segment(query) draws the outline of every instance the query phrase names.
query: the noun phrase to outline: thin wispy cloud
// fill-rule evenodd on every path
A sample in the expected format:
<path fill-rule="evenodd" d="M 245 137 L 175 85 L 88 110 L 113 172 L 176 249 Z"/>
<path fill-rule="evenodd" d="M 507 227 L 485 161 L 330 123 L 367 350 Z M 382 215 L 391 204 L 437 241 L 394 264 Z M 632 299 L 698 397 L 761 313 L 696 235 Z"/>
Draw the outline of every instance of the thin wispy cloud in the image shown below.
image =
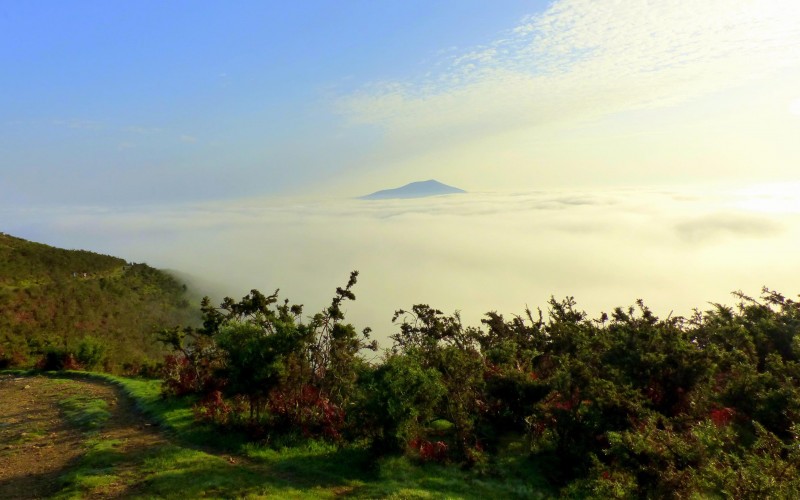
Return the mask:
<path fill-rule="evenodd" d="M 754 79 L 768 79 L 783 68 L 800 66 L 800 4 L 790 0 L 714 0 L 699 2 L 668 0 L 658 2 L 598 0 L 563 0 L 555 3 L 546 12 L 526 19 L 487 46 L 476 47 L 453 56 L 445 62 L 444 69 L 422 78 L 373 84 L 342 100 L 343 109 L 354 122 L 382 126 L 393 134 L 417 136 L 445 129 L 451 134 L 479 127 L 482 133 L 507 129 L 585 120 L 622 111 L 675 104 Z"/>

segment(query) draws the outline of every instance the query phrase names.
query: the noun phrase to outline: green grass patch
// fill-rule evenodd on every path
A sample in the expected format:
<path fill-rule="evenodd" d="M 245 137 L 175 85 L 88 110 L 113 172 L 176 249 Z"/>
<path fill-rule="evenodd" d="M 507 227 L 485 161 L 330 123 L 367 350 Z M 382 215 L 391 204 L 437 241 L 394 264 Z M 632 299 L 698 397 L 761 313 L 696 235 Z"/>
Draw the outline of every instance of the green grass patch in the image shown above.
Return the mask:
<path fill-rule="evenodd" d="M 353 496 L 364 498 L 457 498 L 472 499 L 495 498 L 550 498 L 557 495 L 547 487 L 543 488 L 534 483 L 536 476 L 521 478 L 506 475 L 502 469 L 495 469 L 491 475 L 482 475 L 453 465 L 427 464 L 420 464 L 406 457 L 386 457 L 378 461 L 378 479 L 366 482 L 352 492 Z"/>
<path fill-rule="evenodd" d="M 73 396 L 60 401 L 59 405 L 65 418 L 71 424 L 80 428 L 86 431 L 96 430 L 103 426 L 110 416 L 107 403 L 101 399 L 94 399 L 81 396 Z"/>
<path fill-rule="evenodd" d="M 61 478 L 63 485 L 62 490 L 54 497 L 59 499 L 72 498 L 85 498 L 102 492 L 106 488 L 120 480 L 114 470 L 115 466 L 126 459 L 126 455 L 117 449 L 122 445 L 121 441 L 92 438 L 84 443 L 87 449 L 78 466 Z"/>
<path fill-rule="evenodd" d="M 123 378 L 104 374 L 73 372 L 68 377 L 103 380 L 114 384 L 135 401 L 137 407 L 173 437 L 173 443 L 143 450 L 122 450 L 121 443 L 92 437 L 87 443 L 88 450 L 76 469 L 64 477 L 65 487 L 59 498 L 84 498 L 109 493 L 140 498 L 331 498 L 345 496 L 356 498 L 476 498 L 549 498 L 557 496 L 557 492 L 549 487 L 527 457 L 525 450 L 509 447 L 490 461 L 481 471 L 465 470 L 454 464 L 426 464 L 401 456 L 373 458 L 366 443 L 339 446 L 323 441 L 295 439 L 273 440 L 270 446 L 247 443 L 241 435 L 223 433 L 209 426 L 196 424 L 192 410 L 193 399 L 163 399 L 160 393 L 160 381 Z M 447 433 L 449 421 L 433 422 L 430 427 Z"/>
<path fill-rule="evenodd" d="M 208 447 L 230 452 L 239 452 L 246 442 L 245 435 L 230 432 L 221 433 L 214 426 L 202 424 L 195 421 L 192 407 L 196 401 L 194 397 L 176 398 L 164 398 L 161 394 L 161 380 L 135 379 L 99 373 L 74 371 L 64 372 L 74 378 L 85 378 L 104 381 L 116 385 L 135 402 L 135 407 L 170 435 L 190 445 L 200 447 Z"/>
<path fill-rule="evenodd" d="M 183 449 L 178 455 L 154 458 L 153 478 L 147 482 L 153 485 L 155 494 L 180 497 L 183 490 L 191 496 L 217 495 L 223 490 L 231 474 L 239 485 L 224 496 L 322 498 L 345 495 L 361 498 L 545 498 L 557 496 L 521 449 L 506 449 L 488 468 L 488 472 L 482 474 L 462 469 L 456 465 L 422 464 L 405 457 L 387 457 L 376 460 L 369 454 L 366 443 L 342 446 L 320 441 L 287 442 L 285 447 L 273 442 L 271 447 L 248 443 L 240 436 L 223 435 L 210 427 L 198 426 L 191 411 L 192 400 L 165 400 L 160 397 L 160 382 L 135 380 L 102 375 L 118 384 L 137 401 L 138 406 L 181 439 L 193 444 L 208 443 L 246 457 L 265 470 L 264 475 L 253 476 L 240 471 L 215 457 Z M 194 477 L 207 476 L 200 485 L 190 484 L 179 486 L 188 469 L 198 473 Z M 441 432 L 449 432 L 453 423 L 441 419 L 431 423 L 431 428 Z"/>
<path fill-rule="evenodd" d="M 40 427 L 36 427 L 30 428 L 11 437 L 6 436 L 6 440 L 2 444 L 9 445 L 18 445 L 38 441 L 46 437 L 48 433 Z M 11 424 L 0 422 L 0 429 Z M 0 452 L 5 451 L 3 446 L 0 444 Z"/>
<path fill-rule="evenodd" d="M 43 438 L 47 435 L 46 431 L 40 427 L 34 427 L 20 434 L 20 442 L 26 442 L 39 440 Z"/>
<path fill-rule="evenodd" d="M 278 493 L 277 489 L 269 485 L 275 480 L 269 474 L 250 467 L 243 467 L 232 464 L 221 457 L 195 450 L 172 445 L 164 449 L 155 456 L 145 461 L 141 471 L 146 474 L 147 495 L 169 498 L 238 497 L 250 494 L 264 494 L 269 492 Z"/>

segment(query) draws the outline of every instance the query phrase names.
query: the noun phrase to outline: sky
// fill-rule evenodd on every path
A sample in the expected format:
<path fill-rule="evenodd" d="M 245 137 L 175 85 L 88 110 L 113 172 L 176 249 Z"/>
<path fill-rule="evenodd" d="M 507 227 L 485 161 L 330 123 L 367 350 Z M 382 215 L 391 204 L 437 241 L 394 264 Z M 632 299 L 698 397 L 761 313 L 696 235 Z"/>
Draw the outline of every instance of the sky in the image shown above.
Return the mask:
<path fill-rule="evenodd" d="M 206 279 L 215 290 L 239 297 L 251 288 L 286 290 L 297 300 L 318 303 L 359 268 L 365 300 L 353 306 L 356 319 L 383 326 L 394 310 L 423 300 L 450 311 L 459 309 L 474 322 L 485 311 L 521 312 L 525 304 L 542 307 L 550 295 L 573 295 L 593 313 L 643 298 L 664 314 L 730 298 L 729 292 L 741 288 L 755 295 L 762 285 L 785 289 L 800 281 L 800 272 L 785 264 L 800 241 L 796 188 L 800 186 L 800 3 L 794 0 L 563 0 L 559 1 L 387 0 L 182 2 L 0 1 L 0 231 L 66 248 L 86 248 L 178 270 Z M 461 197 L 366 204 L 353 197 L 432 178 L 469 191 Z"/>
<path fill-rule="evenodd" d="M 491 8 L 483 1 L 334 1 L 304 2 L 245 1 L 229 2 L 165 2 L 41 1 L 0 3 L 0 59 L 3 86 L 0 95 L 0 146 L 3 199 L 20 203 L 95 204 L 237 198 L 244 195 L 323 192 L 326 181 L 365 163 L 382 145 L 383 125 L 357 126 L 356 110 L 347 110 L 344 101 L 371 83 L 421 74 L 442 63 L 463 44 L 488 43 L 531 11 L 543 8 L 543 3 L 505 2 L 502 8 Z M 388 170 L 388 161 L 374 167 Z M 334 193 L 349 191 L 343 185 Z"/>

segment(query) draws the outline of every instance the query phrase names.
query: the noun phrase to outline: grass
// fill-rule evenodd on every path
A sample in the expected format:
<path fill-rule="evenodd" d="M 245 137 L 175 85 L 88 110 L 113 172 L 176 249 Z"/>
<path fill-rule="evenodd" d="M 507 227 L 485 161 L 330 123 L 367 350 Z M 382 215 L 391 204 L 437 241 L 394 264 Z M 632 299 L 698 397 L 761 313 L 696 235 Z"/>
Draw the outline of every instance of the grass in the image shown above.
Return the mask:
<path fill-rule="evenodd" d="M 213 426 L 201 424 L 195 421 L 192 406 L 196 400 L 192 398 L 172 398 L 166 399 L 161 397 L 161 380 L 136 379 L 116 376 L 108 374 L 76 371 L 63 372 L 70 377 L 99 380 L 116 385 L 125 394 L 134 401 L 136 408 L 171 436 L 188 445 L 231 452 L 237 452 L 246 442 L 244 436 L 230 433 L 220 434 Z"/>
<path fill-rule="evenodd" d="M 101 399 L 93 399 L 80 396 L 74 396 L 60 401 L 59 405 L 67 421 L 73 425 L 84 430 L 94 430 L 98 429 L 107 421 L 110 416 L 107 403 Z"/>
<path fill-rule="evenodd" d="M 47 432 L 39 426 L 34 426 L 16 436 L 6 440 L 3 444 L 8 445 L 17 445 L 39 441 L 43 439 L 47 436 Z M 4 427 L 6 423 L 0 423 L 0 428 Z M 2 448 L 0 445 L 0 453 L 2 453 Z"/>
<path fill-rule="evenodd" d="M 365 443 L 343 446 L 319 441 L 287 442 L 285 446 L 268 447 L 246 442 L 243 436 L 224 434 L 194 422 L 190 399 L 177 400 L 160 398 L 160 381 L 132 379 L 103 374 L 72 372 L 51 376 L 98 379 L 114 384 L 135 401 L 137 407 L 172 438 L 169 443 L 155 447 L 122 451 L 124 443 L 101 438 L 99 433 L 87 430 L 86 452 L 77 467 L 63 477 L 64 487 L 57 498 L 87 498 L 100 495 L 140 498 L 331 498 L 342 496 L 357 498 L 481 499 L 486 498 L 549 498 L 557 495 L 527 458 L 524 450 L 508 447 L 479 472 L 464 470 L 455 465 L 423 464 L 403 456 L 372 458 Z M 95 405 L 89 399 L 78 402 L 80 420 L 94 414 Z M 435 423 L 445 430 L 449 421 Z"/>
<path fill-rule="evenodd" d="M 74 498 L 81 498 L 108 492 L 109 487 L 120 482 L 120 475 L 114 470 L 126 457 L 116 449 L 123 444 L 118 440 L 111 440 L 92 438 L 85 443 L 86 451 L 77 467 L 62 477 L 63 489 L 54 497 L 59 499 Z"/>

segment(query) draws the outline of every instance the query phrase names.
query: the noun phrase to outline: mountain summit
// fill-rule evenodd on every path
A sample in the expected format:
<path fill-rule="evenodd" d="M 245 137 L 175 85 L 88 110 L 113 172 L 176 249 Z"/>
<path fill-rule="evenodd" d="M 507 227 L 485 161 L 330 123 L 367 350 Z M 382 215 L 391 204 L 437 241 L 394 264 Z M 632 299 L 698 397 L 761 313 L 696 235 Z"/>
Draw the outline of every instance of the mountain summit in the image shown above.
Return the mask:
<path fill-rule="evenodd" d="M 435 180 L 428 180 L 426 181 L 413 182 L 401 187 L 397 188 L 378 191 L 371 194 L 360 197 L 360 199 L 371 200 L 383 199 L 416 198 L 449 194 L 466 193 L 464 190 L 441 183 Z"/>

